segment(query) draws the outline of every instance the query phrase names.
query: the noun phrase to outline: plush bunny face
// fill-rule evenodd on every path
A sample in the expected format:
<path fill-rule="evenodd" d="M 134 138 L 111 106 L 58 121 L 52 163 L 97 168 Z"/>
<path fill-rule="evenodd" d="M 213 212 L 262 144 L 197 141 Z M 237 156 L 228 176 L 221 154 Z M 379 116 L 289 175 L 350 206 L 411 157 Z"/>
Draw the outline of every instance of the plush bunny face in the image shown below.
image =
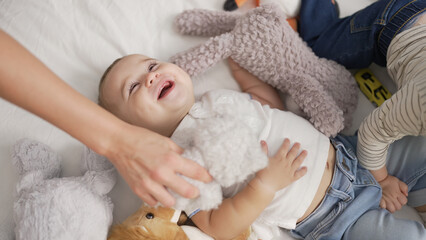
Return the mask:
<path fill-rule="evenodd" d="M 161 207 L 150 207 L 144 204 L 139 210 L 125 220 L 123 223 L 112 228 L 108 240 L 129 239 L 139 240 L 150 239 L 166 240 L 175 239 L 189 239 L 179 225 L 186 221 L 187 217 L 179 211 L 169 208 Z"/>

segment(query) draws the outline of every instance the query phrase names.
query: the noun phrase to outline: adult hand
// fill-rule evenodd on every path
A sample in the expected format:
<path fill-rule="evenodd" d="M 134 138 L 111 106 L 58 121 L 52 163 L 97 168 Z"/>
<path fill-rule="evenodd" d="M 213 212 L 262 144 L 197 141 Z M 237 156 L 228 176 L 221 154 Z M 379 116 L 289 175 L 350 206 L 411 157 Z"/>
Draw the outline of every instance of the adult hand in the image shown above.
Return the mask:
<path fill-rule="evenodd" d="M 210 182 L 212 178 L 205 169 L 196 163 L 181 156 L 183 150 L 168 138 L 148 130 L 130 125 L 126 125 L 125 130 L 120 132 L 111 145 L 111 149 L 106 155 L 115 166 L 134 192 L 146 203 L 153 206 L 158 202 L 167 207 L 174 206 L 175 200 L 167 190 L 168 188 L 182 196 L 188 198 L 192 198 L 197 197 L 199 193 L 198 189 L 184 180 L 179 174 L 186 176 L 193 179 L 205 182 Z"/>
<path fill-rule="evenodd" d="M 407 203 L 408 189 L 407 185 L 394 176 L 386 175 L 388 176 L 378 183 L 382 186 L 382 197 L 380 203 L 380 207 L 384 208 L 392 213 L 400 209 Z"/>
<path fill-rule="evenodd" d="M 145 129 L 127 124 L 76 91 L 63 81 L 20 44 L 6 33 L 0 30 L 0 97 L 5 99 L 37 115 L 65 131 L 98 153 L 109 158 L 135 193 L 150 206 L 155 205 L 158 201 L 166 206 L 171 206 L 175 203 L 173 197 L 167 192 L 166 187 L 185 197 L 194 197 L 198 196 L 198 190 L 176 174 L 180 174 L 194 179 L 206 182 L 211 180 L 211 176 L 202 167 L 191 161 L 180 156 L 182 150 L 169 139 Z M 24 72 L 22 66 L 27 66 Z"/>

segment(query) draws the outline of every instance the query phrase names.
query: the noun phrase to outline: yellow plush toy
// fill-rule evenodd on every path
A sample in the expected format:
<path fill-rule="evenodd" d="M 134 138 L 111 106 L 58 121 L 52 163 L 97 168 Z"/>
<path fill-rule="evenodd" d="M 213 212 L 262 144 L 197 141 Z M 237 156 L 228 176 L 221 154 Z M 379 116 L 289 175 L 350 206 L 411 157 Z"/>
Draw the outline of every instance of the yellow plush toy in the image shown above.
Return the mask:
<path fill-rule="evenodd" d="M 187 227 L 199 230 L 192 226 L 185 213 L 181 211 L 172 208 L 158 207 L 151 207 L 144 204 L 139 210 L 129 217 L 121 224 L 116 225 L 111 228 L 109 235 L 108 240 L 183 240 L 198 239 L 196 238 L 189 238 L 192 236 L 187 236 L 183 228 Z M 250 234 L 250 228 L 246 231 L 232 240 L 246 240 Z"/>

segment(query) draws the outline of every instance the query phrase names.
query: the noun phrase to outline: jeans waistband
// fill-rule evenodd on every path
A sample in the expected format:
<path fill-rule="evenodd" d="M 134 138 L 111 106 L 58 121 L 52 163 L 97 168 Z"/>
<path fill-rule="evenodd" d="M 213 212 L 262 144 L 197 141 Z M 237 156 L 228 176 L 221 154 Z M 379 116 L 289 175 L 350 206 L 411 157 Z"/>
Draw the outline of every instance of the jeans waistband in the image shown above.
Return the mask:
<path fill-rule="evenodd" d="M 304 220 L 297 224 L 296 229 L 292 230 L 292 235 L 308 239 L 317 239 L 321 235 L 327 235 L 326 232 L 330 232 L 334 235 L 340 236 L 351 223 L 356 219 L 357 215 L 361 214 L 374 205 L 377 200 L 371 201 L 376 198 L 380 199 L 378 192 L 380 192 L 379 187 L 371 175 L 365 172 L 366 170 L 358 166 L 358 162 L 355 153 L 355 148 L 356 138 L 336 136 L 336 138 L 332 138 L 331 141 L 336 150 L 336 162 L 332 182 L 328 188 L 325 196 L 318 207 Z M 344 216 L 345 221 L 338 220 L 347 207 L 354 203 L 355 199 L 360 192 L 367 192 L 377 193 L 369 195 L 373 198 L 366 200 L 372 204 L 359 204 L 363 207 L 357 209 L 354 214 L 352 209 L 346 213 L 349 217 Z M 339 226 L 333 227 L 335 221 L 339 221 Z M 353 215 L 354 219 L 350 219 Z"/>
<path fill-rule="evenodd" d="M 355 181 L 356 161 L 349 162 L 346 158 L 354 159 L 354 156 L 352 152 L 351 148 L 346 149 L 345 144 L 337 137 L 330 140 L 336 150 L 336 159 L 334 171 L 331 183 L 327 190 L 326 194 L 318 207 L 306 218 L 298 224 L 293 234 L 297 232 L 300 237 L 304 237 L 312 231 L 313 226 L 317 226 L 324 218 L 324 215 L 331 211 L 335 204 L 330 204 L 328 199 L 332 198 L 334 202 L 347 201 L 351 199 L 350 194 L 346 192 L 349 188 L 347 183 Z M 350 162 L 355 162 L 355 167 L 353 163 Z"/>
<path fill-rule="evenodd" d="M 393 38 L 404 29 L 405 26 L 412 20 L 426 11 L 426 1 L 421 1 L 415 0 L 408 3 L 397 11 L 391 18 L 384 28 L 380 32 L 378 38 L 378 47 L 380 52 L 383 56 L 387 56 L 387 51 L 390 44 Z"/>

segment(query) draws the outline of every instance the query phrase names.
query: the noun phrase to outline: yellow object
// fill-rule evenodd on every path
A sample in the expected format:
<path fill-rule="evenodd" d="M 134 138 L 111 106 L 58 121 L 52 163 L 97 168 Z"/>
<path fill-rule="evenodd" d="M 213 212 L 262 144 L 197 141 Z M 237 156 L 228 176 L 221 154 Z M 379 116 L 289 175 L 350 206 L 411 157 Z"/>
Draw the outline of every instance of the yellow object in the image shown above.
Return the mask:
<path fill-rule="evenodd" d="M 355 78 L 360 89 L 363 93 L 368 99 L 370 101 L 377 106 L 380 106 L 385 101 L 391 97 L 391 94 L 374 75 L 369 69 L 365 68 L 360 70 L 355 74 Z"/>
<path fill-rule="evenodd" d="M 240 7 L 248 0 L 235 0 L 236 3 L 238 7 Z"/>
<path fill-rule="evenodd" d="M 123 223 L 112 226 L 107 240 L 121 240 L 125 239 L 130 240 L 170 240 L 174 239 L 179 240 L 190 240 L 181 226 L 186 225 L 188 218 L 184 212 L 170 208 L 160 206 L 156 207 L 151 207 L 143 203 L 142 206 L 134 213 L 126 219 Z M 251 226 L 247 230 L 231 240 L 247 240 L 251 233 Z"/>

